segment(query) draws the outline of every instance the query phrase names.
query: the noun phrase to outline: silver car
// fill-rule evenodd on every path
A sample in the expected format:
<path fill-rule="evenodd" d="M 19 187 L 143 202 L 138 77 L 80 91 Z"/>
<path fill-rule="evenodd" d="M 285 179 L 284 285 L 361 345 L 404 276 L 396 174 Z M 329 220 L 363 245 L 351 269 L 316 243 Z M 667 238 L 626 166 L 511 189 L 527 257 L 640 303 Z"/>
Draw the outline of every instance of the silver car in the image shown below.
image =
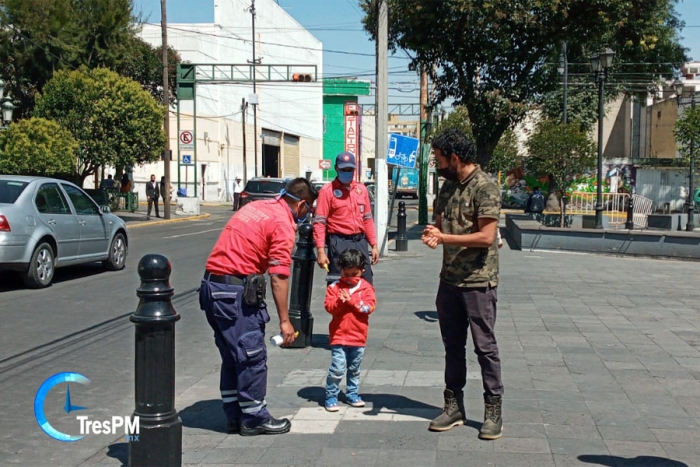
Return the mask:
<path fill-rule="evenodd" d="M 57 267 L 100 261 L 107 270 L 120 270 L 124 268 L 128 249 L 128 238 L 126 225 L 122 219 L 109 213 L 109 208 L 98 206 L 93 199 L 77 186 L 67 181 L 42 177 L 0 175 L 0 270 L 20 271 L 26 285 L 31 288 L 42 288 L 50 285 Z"/>

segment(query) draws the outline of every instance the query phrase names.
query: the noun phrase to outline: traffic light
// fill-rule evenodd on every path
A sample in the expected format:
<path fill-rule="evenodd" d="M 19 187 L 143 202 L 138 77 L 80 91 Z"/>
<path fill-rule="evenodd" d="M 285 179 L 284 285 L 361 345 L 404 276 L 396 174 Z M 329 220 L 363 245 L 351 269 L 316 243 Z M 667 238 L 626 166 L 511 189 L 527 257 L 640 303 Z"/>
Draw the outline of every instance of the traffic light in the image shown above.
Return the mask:
<path fill-rule="evenodd" d="M 311 74 L 306 74 L 296 73 L 292 75 L 292 81 L 297 82 L 310 82 L 313 80 Z"/>

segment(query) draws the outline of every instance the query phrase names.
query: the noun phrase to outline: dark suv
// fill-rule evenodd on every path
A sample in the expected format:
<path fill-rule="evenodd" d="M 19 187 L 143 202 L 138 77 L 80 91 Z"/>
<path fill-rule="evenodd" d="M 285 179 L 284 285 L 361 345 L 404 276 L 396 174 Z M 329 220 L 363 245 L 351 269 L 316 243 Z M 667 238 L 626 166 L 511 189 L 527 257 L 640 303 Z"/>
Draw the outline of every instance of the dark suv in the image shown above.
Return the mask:
<path fill-rule="evenodd" d="M 289 179 L 275 178 L 251 178 L 246 184 L 243 191 L 240 196 L 240 207 L 241 207 L 250 202 L 265 199 L 269 199 L 273 198 L 279 194 L 289 181 Z"/>

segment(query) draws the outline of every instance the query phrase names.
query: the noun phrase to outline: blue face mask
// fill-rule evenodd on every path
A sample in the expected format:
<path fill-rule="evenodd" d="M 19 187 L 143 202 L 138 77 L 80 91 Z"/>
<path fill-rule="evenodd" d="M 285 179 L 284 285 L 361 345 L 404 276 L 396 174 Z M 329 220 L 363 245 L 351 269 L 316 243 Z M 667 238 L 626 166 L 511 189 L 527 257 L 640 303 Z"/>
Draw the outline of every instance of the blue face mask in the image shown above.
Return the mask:
<path fill-rule="evenodd" d="M 290 210 L 296 223 L 299 224 L 305 223 L 311 210 L 308 202 L 304 201 L 306 208 L 306 213 L 303 218 L 299 218 L 296 212 L 290 208 Z M 297 201 L 302 201 L 301 199 L 287 192 L 283 189 L 280 193 L 280 196 L 286 196 Z"/>
<path fill-rule="evenodd" d="M 352 181 L 354 177 L 354 171 L 350 172 L 346 172 L 340 171 L 336 174 L 338 179 L 343 185 L 349 185 Z"/>

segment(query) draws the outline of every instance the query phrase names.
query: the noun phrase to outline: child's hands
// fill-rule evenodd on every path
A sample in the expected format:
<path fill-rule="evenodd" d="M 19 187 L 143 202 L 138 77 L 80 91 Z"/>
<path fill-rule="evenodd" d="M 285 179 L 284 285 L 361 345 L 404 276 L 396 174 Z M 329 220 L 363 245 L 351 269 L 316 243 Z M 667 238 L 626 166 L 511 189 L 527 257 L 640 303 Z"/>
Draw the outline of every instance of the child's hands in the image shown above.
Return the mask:
<path fill-rule="evenodd" d="M 340 297 L 341 302 L 345 303 L 349 302 L 351 298 L 349 292 L 346 290 L 341 290 L 339 294 L 339 299 Z"/>

